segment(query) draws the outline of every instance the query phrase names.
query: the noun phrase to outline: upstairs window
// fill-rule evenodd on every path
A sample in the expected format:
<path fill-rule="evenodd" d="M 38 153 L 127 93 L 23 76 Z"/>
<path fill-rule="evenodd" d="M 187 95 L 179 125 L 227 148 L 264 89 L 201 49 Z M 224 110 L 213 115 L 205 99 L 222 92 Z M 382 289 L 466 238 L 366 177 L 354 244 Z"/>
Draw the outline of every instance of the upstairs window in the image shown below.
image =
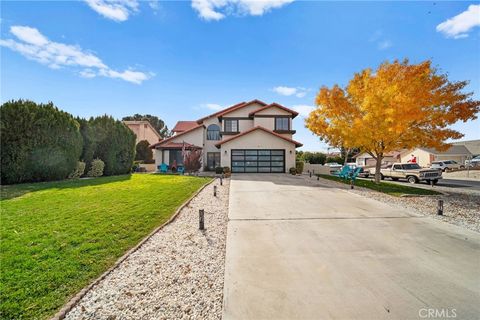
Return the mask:
<path fill-rule="evenodd" d="M 224 120 L 225 124 L 225 132 L 239 132 L 238 120 L 226 119 Z"/>
<path fill-rule="evenodd" d="M 285 117 L 279 117 L 275 118 L 275 130 L 287 131 L 290 130 L 289 125 L 289 118 Z"/>
<path fill-rule="evenodd" d="M 215 124 L 212 124 L 208 126 L 207 131 L 207 140 L 220 140 L 220 128 L 219 126 Z"/>

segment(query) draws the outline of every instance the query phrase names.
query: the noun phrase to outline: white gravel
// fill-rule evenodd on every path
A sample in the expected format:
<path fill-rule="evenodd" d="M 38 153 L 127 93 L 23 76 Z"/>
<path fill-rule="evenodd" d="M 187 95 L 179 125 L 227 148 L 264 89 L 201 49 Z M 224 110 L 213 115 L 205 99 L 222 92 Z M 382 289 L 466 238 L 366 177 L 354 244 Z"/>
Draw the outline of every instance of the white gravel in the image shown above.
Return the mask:
<path fill-rule="evenodd" d="M 173 222 L 163 228 L 124 261 L 111 273 L 97 285 L 92 288 L 67 315 L 65 319 L 220 319 L 222 312 L 224 270 L 229 184 L 229 179 L 224 179 L 222 187 L 218 180 L 208 186 L 202 191 L 184 208 Z M 205 232 L 198 230 L 198 210 L 205 209 Z M 217 185 L 217 198 L 213 197 L 213 185 Z"/>
<path fill-rule="evenodd" d="M 388 204 L 395 207 L 410 210 L 417 214 L 421 214 L 475 231 L 480 232 L 480 193 L 475 191 L 455 190 L 451 188 L 439 187 L 434 187 L 434 190 L 443 192 L 444 194 L 436 196 L 424 196 L 396 197 L 369 189 L 357 187 L 352 191 L 349 185 L 320 178 L 319 182 L 315 177 L 309 178 L 307 175 L 301 176 L 311 184 L 319 184 L 333 186 L 341 189 L 345 189 L 350 192 L 374 199 Z M 438 199 L 444 199 L 444 212 L 443 216 L 437 215 L 437 207 Z"/>

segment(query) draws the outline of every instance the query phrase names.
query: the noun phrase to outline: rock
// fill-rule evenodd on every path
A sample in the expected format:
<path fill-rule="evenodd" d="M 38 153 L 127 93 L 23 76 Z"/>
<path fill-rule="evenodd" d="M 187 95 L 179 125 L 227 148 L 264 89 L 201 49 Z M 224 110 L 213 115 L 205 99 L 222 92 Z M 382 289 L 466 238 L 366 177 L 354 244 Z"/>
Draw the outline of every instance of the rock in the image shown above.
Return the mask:
<path fill-rule="evenodd" d="M 203 190 L 183 209 L 175 220 L 155 234 L 135 252 L 126 259 L 112 272 L 86 294 L 66 316 L 68 320 L 81 319 L 221 319 L 222 313 L 226 234 L 228 207 L 229 179 L 224 179 L 222 187 L 216 181 Z M 198 209 L 205 209 L 205 223 L 206 229 L 204 233 L 198 230 Z M 217 197 L 212 199 L 213 185 L 217 185 Z"/>

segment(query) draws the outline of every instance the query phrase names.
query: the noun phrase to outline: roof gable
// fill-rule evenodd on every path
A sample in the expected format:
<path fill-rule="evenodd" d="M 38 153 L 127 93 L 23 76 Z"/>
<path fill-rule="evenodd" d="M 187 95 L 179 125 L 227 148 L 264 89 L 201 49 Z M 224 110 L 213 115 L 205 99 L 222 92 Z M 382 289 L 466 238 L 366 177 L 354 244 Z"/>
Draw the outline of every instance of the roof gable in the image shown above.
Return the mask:
<path fill-rule="evenodd" d="M 292 117 L 295 118 L 298 114 L 298 112 L 297 112 L 277 103 L 272 103 L 270 104 L 265 106 L 250 113 L 249 116 L 254 116 L 255 114 L 268 109 L 271 108 L 277 108 L 292 114 Z"/>
<path fill-rule="evenodd" d="M 198 125 L 196 121 L 178 121 L 174 127 L 171 131 L 173 132 L 177 132 L 179 133 L 188 130 L 197 126 Z"/>
<path fill-rule="evenodd" d="M 160 146 L 165 144 L 173 139 L 177 138 L 193 131 L 199 128 L 204 128 L 204 126 L 200 124 L 197 124 L 196 126 L 187 130 L 170 137 L 149 146 L 149 148 L 150 148 L 154 149 L 156 146 Z"/>
<path fill-rule="evenodd" d="M 145 120 L 124 120 L 123 123 L 128 127 L 131 125 L 135 125 L 133 126 L 140 125 L 147 125 L 156 136 L 160 139 L 162 138 L 160 134 L 157 131 L 150 123 L 149 121 Z"/>
<path fill-rule="evenodd" d="M 242 102 L 234 105 L 225 109 L 219 111 L 210 115 L 197 120 L 197 123 L 201 123 L 205 120 L 212 117 L 222 117 L 222 116 L 234 111 L 250 105 L 256 103 L 264 106 L 268 105 L 265 102 L 255 99 L 248 102 Z"/>
<path fill-rule="evenodd" d="M 261 130 L 265 132 L 275 136 L 286 141 L 293 143 L 296 147 L 300 147 L 304 145 L 303 144 L 292 139 L 283 136 L 265 128 L 261 126 L 257 126 L 250 129 L 232 137 L 221 141 L 214 146 L 220 147 L 223 144 L 241 137 L 246 135 L 257 130 Z"/>

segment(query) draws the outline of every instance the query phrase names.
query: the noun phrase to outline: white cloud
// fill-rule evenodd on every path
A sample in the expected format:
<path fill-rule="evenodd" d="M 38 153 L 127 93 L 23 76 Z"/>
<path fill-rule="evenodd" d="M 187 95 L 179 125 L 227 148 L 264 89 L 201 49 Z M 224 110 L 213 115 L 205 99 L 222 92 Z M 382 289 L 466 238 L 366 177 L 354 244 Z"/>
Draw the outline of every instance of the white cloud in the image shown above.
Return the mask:
<path fill-rule="evenodd" d="M 436 28 L 437 32 L 442 32 L 446 37 L 451 38 L 457 39 L 464 38 L 468 37 L 468 32 L 475 27 L 480 26 L 480 4 L 476 5 L 470 5 L 467 10 L 439 24 Z"/>
<path fill-rule="evenodd" d="M 148 3 L 151 9 L 155 12 L 158 10 L 159 10 L 160 6 L 159 4 L 159 0 L 150 0 Z"/>
<path fill-rule="evenodd" d="M 0 39 L 0 46 L 6 47 L 18 52 L 27 58 L 48 66 L 53 69 L 58 69 L 64 67 L 74 68 L 82 78 L 90 78 L 101 76 L 112 78 L 117 78 L 134 83 L 139 84 L 155 75 L 153 74 L 130 70 L 126 70 L 122 72 L 116 71 L 104 64 L 101 59 L 94 54 L 86 51 L 78 46 L 70 45 L 51 41 L 36 29 L 26 26 L 12 26 L 9 31 L 16 36 L 19 41 L 11 39 Z"/>
<path fill-rule="evenodd" d="M 269 11 L 276 8 L 279 8 L 294 1 L 295 0 L 192 0 L 191 7 L 197 11 L 200 17 L 206 20 L 213 20 L 217 21 L 223 19 L 227 15 L 247 15 L 260 16 Z"/>
<path fill-rule="evenodd" d="M 393 45 L 392 41 L 386 38 L 382 30 L 376 30 L 369 39 L 369 42 L 372 42 L 376 44 L 377 45 L 377 49 L 381 50 L 385 50 L 393 46 Z"/>
<path fill-rule="evenodd" d="M 292 107 L 293 109 L 294 110 L 299 113 L 299 115 L 305 118 L 307 118 L 312 111 L 316 109 L 315 108 L 314 106 L 306 105 L 296 105 Z"/>
<path fill-rule="evenodd" d="M 201 107 L 204 108 L 214 111 L 218 111 L 223 109 L 226 108 L 221 105 L 212 103 L 204 103 L 206 104 L 201 104 Z"/>
<path fill-rule="evenodd" d="M 294 95 L 299 98 L 305 97 L 305 96 L 309 90 L 305 88 L 299 87 L 278 86 L 277 86 L 272 89 L 272 91 L 276 92 L 278 94 L 285 96 L 290 96 Z"/>
<path fill-rule="evenodd" d="M 126 21 L 131 13 L 137 12 L 139 4 L 137 0 L 84 0 L 93 10 L 107 18 L 119 22 Z"/>
<path fill-rule="evenodd" d="M 390 48 L 392 46 L 392 42 L 389 40 L 385 40 L 381 41 L 377 44 L 377 48 L 381 50 L 384 50 Z"/>

